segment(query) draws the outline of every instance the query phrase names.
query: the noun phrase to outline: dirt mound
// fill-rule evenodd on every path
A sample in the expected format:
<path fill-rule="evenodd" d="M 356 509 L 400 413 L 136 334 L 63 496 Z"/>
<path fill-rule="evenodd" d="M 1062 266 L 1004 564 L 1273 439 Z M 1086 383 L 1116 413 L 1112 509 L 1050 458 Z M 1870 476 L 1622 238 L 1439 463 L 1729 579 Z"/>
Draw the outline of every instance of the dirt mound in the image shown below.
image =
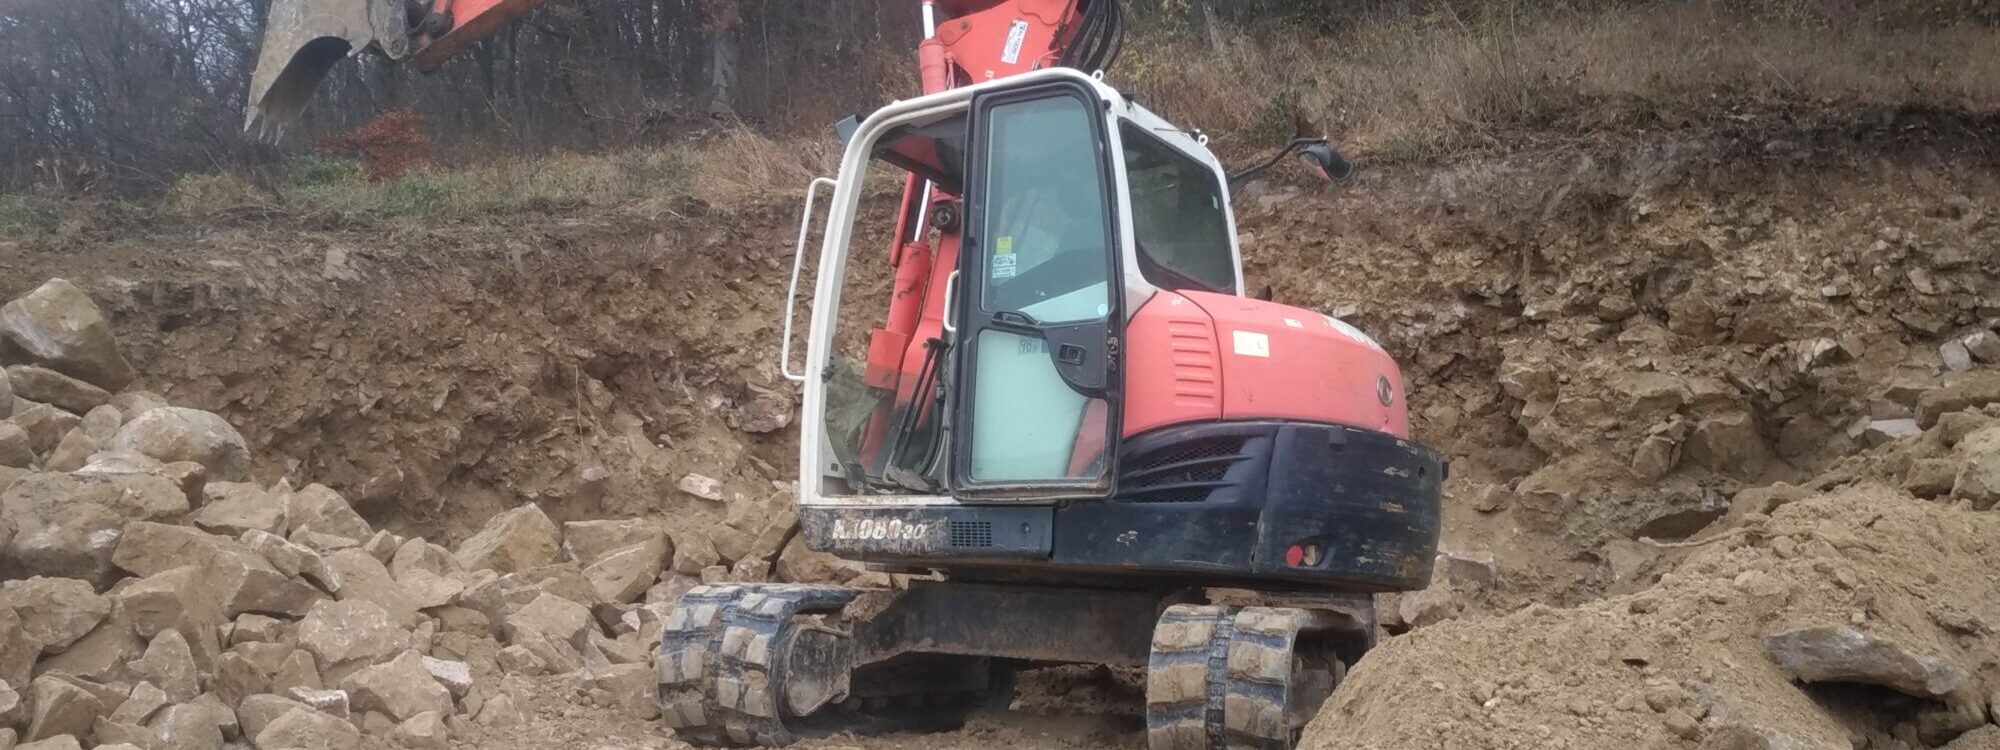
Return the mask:
<path fill-rule="evenodd" d="M 2000 668 L 1992 656 L 2000 644 L 1993 625 L 2000 616 L 2000 522 L 1983 482 L 1988 467 L 2000 468 L 2000 418 L 1976 410 L 1948 414 L 1930 433 L 1871 453 L 1854 464 L 1910 463 L 1910 454 L 1928 455 L 1949 478 L 1935 503 L 1871 480 L 1822 494 L 1789 487 L 1740 494 L 1730 521 L 1694 541 L 1665 546 L 1683 558 L 1648 589 L 1564 610 L 1539 604 L 1500 618 L 1438 624 L 1392 640 L 1363 660 L 1308 731 L 1308 748 L 1401 748 L 1643 747 L 1773 748 L 1939 747 L 1985 724 Z M 1844 468 L 1816 481 L 1838 485 L 1856 475 Z"/>

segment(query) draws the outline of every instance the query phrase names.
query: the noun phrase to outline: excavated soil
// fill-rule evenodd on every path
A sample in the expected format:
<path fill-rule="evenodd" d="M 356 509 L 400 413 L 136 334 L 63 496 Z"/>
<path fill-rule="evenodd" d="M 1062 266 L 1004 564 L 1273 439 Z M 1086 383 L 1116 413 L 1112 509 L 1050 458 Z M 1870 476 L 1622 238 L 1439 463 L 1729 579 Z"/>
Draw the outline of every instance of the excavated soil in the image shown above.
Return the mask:
<path fill-rule="evenodd" d="M 1249 278 L 1280 301 L 1344 317 L 1378 337 L 1405 366 L 1417 435 L 1451 457 L 1445 547 L 1454 557 L 1431 592 L 1382 601 L 1393 638 L 1360 665 L 1307 734 L 1311 748 L 1730 747 L 1722 715 L 1791 732 L 1798 746 L 1939 746 L 1947 733 L 1911 729 L 1925 710 L 1846 686 L 1801 691 L 1762 653 L 1759 638 L 1778 626 L 1801 622 L 1873 623 L 1996 678 L 1989 635 L 1939 634 L 1939 601 L 1993 623 L 1996 515 L 1920 499 L 1901 488 L 1913 461 L 1856 424 L 1910 416 L 1919 394 L 1967 376 L 1942 372 L 1939 344 L 2000 323 L 1999 122 L 1946 114 L 1892 111 L 1820 128 L 1756 121 L 1737 130 L 1633 134 L 1370 172 L 1339 188 L 1265 182 L 1237 196 Z M 726 520 L 782 500 L 795 467 L 794 392 L 776 373 L 778 326 L 796 207 L 778 200 L 734 209 L 642 200 L 614 210 L 415 229 L 271 219 L 90 234 L 55 247 L 0 243 L 0 300 L 60 275 L 91 291 L 110 312 L 144 386 L 228 417 L 252 444 L 260 478 L 297 477 L 339 488 L 378 526 L 456 543 L 496 510 L 533 500 L 557 520 L 647 515 L 668 518 L 677 535 L 741 535 Z M 810 747 L 1137 747 L 1145 744 L 1129 684 L 1062 676 L 1023 690 L 1016 708 L 943 736 L 815 740 Z M 534 685 L 530 730 L 460 738 L 478 747 L 678 746 L 662 729 L 592 705 L 556 679 Z M 1830 494 L 1724 515 L 1778 483 L 1815 482 Z M 690 472 L 723 480 L 726 502 L 701 501 L 674 488 Z M 1852 729 L 1826 737 L 1824 714 Z"/>

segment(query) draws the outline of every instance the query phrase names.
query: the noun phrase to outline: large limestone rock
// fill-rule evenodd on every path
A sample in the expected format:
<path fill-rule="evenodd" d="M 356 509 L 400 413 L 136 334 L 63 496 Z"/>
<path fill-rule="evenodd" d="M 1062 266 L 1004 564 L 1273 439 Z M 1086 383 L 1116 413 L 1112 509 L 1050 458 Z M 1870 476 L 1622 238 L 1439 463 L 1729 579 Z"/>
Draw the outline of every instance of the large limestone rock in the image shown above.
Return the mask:
<path fill-rule="evenodd" d="M 100 719 L 94 726 L 94 739 L 102 746 L 116 747 L 121 746 L 140 748 L 144 750 L 158 750 L 161 742 L 157 733 L 143 725 L 116 722 L 108 719 Z"/>
<path fill-rule="evenodd" d="M 167 630 L 155 635 L 142 657 L 130 664 L 133 671 L 158 687 L 174 702 L 188 702 L 201 693 L 200 671 L 195 663 L 192 650 L 186 638 L 178 630 Z"/>
<path fill-rule="evenodd" d="M 213 478 L 231 480 L 244 478 L 250 467 L 250 455 L 244 439 L 227 421 L 215 413 L 184 407 L 161 407 L 138 415 L 120 429 L 109 446 L 112 450 L 137 452 L 167 463 L 190 461 L 204 465 Z"/>
<path fill-rule="evenodd" d="M 398 725 L 391 734 L 391 739 L 399 746 L 413 750 L 444 750 L 448 745 L 449 733 L 442 714 L 434 712 L 424 712 L 416 715 Z"/>
<path fill-rule="evenodd" d="M 164 691 L 150 682 L 142 681 L 135 685 L 127 697 L 107 718 L 111 721 L 124 724 L 141 725 L 172 702 Z"/>
<path fill-rule="evenodd" d="M 232 551 L 244 551 L 231 540 L 188 527 L 150 522 L 133 522 L 124 528 L 113 561 L 121 568 L 136 575 L 148 576 L 185 565 L 203 566 Z"/>
<path fill-rule="evenodd" d="M 317 667 L 313 653 L 303 649 L 297 649 L 287 656 L 273 675 L 271 681 L 271 692 L 283 695 L 296 688 L 315 690 L 324 688 L 324 684 Z"/>
<path fill-rule="evenodd" d="M 48 368 L 26 365 L 6 367 L 6 375 L 17 397 L 53 405 L 76 414 L 83 414 L 110 401 L 111 394 L 99 387 Z"/>
<path fill-rule="evenodd" d="M 252 738 L 256 737 L 275 720 L 295 709 L 313 710 L 304 704 L 295 700 L 275 694 L 255 694 L 244 697 L 237 705 L 236 710 L 238 720 L 243 736 Z"/>
<path fill-rule="evenodd" d="M 77 738 L 70 735 L 61 735 L 47 739 L 33 742 L 26 742 L 15 746 L 13 750 L 82 750 Z"/>
<path fill-rule="evenodd" d="M 202 500 L 201 493 L 208 476 L 206 468 L 198 463 L 185 461 L 166 463 L 142 454 L 126 451 L 101 451 L 90 456 L 84 466 L 71 473 L 78 478 L 118 483 L 135 481 L 140 477 L 162 480 L 180 489 L 183 497 L 177 504 L 177 516 Z"/>
<path fill-rule="evenodd" d="M 1917 417 L 1921 426 L 1928 428 L 1936 424 L 1944 414 L 2000 402 L 2000 370 L 1982 370 L 1957 376 L 1942 387 L 1923 392 L 1918 398 Z"/>
<path fill-rule="evenodd" d="M 121 586 L 110 595 L 117 601 L 120 610 L 137 635 L 149 639 L 166 630 L 179 630 L 183 635 L 212 633 L 227 620 L 209 590 L 205 568 L 198 565 L 186 565 L 160 572 Z"/>
<path fill-rule="evenodd" d="M 46 366 L 82 379 L 108 390 L 120 390 L 135 378 L 133 368 L 120 352 L 116 340 L 104 315 L 82 290 L 62 279 L 52 279 L 28 295 L 0 307 L 0 335 Z"/>
<path fill-rule="evenodd" d="M 339 493 L 323 485 L 313 484 L 288 494 L 287 504 L 291 531 L 294 536 L 304 531 L 349 539 L 356 545 L 372 536 L 373 532 L 367 523 Z"/>
<path fill-rule="evenodd" d="M 440 576 L 462 573 L 463 569 L 450 551 L 438 545 L 430 543 L 420 536 L 403 541 L 387 563 L 392 576 L 401 580 L 413 573 L 422 572 Z"/>
<path fill-rule="evenodd" d="M 545 593 L 574 602 L 590 605 L 598 603 L 594 587 L 575 563 L 559 563 L 470 583 L 459 598 L 459 604 L 483 613 L 489 620 L 498 623 Z"/>
<path fill-rule="evenodd" d="M 1697 425 L 1684 448 L 1684 457 L 1698 465 L 1739 479 L 1754 480 L 1761 476 L 1775 459 L 1769 446 L 1762 437 L 1752 416 L 1747 413 L 1738 412 L 1705 419 Z"/>
<path fill-rule="evenodd" d="M 57 474 L 35 474 L 15 481 L 0 494 L 0 514 L 17 530 L 9 550 L 18 575 L 44 575 L 85 579 L 101 586 L 108 585 L 114 552 L 127 519 L 170 518 L 186 511 L 186 497 L 168 481 L 157 477 L 133 476 L 90 478 Z"/>
<path fill-rule="evenodd" d="M 10 422 L 0 422 L 0 467 L 21 468 L 30 468 L 35 464 L 36 456 L 30 438 L 26 430 Z"/>
<path fill-rule="evenodd" d="M 362 741 L 359 731 L 349 722 L 308 708 L 299 708 L 290 711 L 270 722 L 253 738 L 258 750 L 356 750 Z"/>
<path fill-rule="evenodd" d="M 219 557 L 209 566 L 211 586 L 223 608 L 224 615 L 231 618 L 246 613 L 254 613 L 291 618 L 303 617 L 315 603 L 327 597 L 321 591 L 278 570 L 262 556 L 253 552 L 232 550 L 229 554 Z"/>
<path fill-rule="evenodd" d="M 11 606 L 0 606 L 0 681 L 13 686 L 15 690 L 24 690 L 28 685 L 38 650 L 34 649 L 22 631 L 19 617 Z"/>
<path fill-rule="evenodd" d="M 27 432 L 32 450 L 38 454 L 44 454 L 54 449 L 64 435 L 81 424 L 81 418 L 77 415 L 48 404 L 33 403 L 25 408 L 16 409 L 8 421 Z"/>
<path fill-rule="evenodd" d="M 397 626 L 390 614 L 377 604 L 363 600 L 324 601 L 316 605 L 299 624 L 298 639 L 300 647 L 313 654 L 322 669 L 349 663 L 375 663 L 386 659 L 408 648 L 409 634 Z"/>
<path fill-rule="evenodd" d="M 47 653 L 60 652 L 90 632 L 110 613 L 112 602 L 96 593 L 90 582 L 78 579 L 36 577 L 24 580 L 8 581 L 0 589 L 0 606 L 11 605 L 20 617 L 20 632 L 34 649 Z"/>
<path fill-rule="evenodd" d="M 668 551 L 665 535 L 658 535 L 633 545 L 607 553 L 584 570 L 584 575 L 591 583 L 599 598 L 607 602 L 628 603 L 636 601 L 651 587 L 665 567 Z"/>
<path fill-rule="evenodd" d="M 29 707 L 22 693 L 6 681 L 0 679 L 0 728 L 13 727 L 25 724 L 30 718 Z"/>
<path fill-rule="evenodd" d="M 44 469 L 53 472 L 72 472 L 83 467 L 90 456 L 98 452 L 99 444 L 85 433 L 81 426 L 70 430 L 49 453 L 44 462 Z"/>
<path fill-rule="evenodd" d="M 312 587 L 286 576 L 260 555 L 232 539 L 211 535 L 192 528 L 136 521 L 126 527 L 112 560 L 121 568 L 139 575 L 151 575 L 190 563 L 203 567 L 206 584 L 227 617 L 249 612 L 292 617 L 302 616 L 323 595 Z"/>
<path fill-rule="evenodd" d="M 34 667 L 39 675 L 67 675 L 103 683 L 119 680 L 128 672 L 130 663 L 138 658 L 146 646 L 146 641 L 136 636 L 130 624 L 114 609 L 113 614 L 97 627 L 59 654 L 43 657 Z M 0 671 L 7 667 L 0 663 Z"/>
<path fill-rule="evenodd" d="M 466 570 L 490 569 L 503 573 L 512 573 L 550 564 L 556 562 L 561 541 L 560 531 L 538 506 L 531 503 L 496 515 L 487 522 L 481 531 L 462 544 L 455 557 Z"/>
<path fill-rule="evenodd" d="M 0 562 L 0 571 L 11 568 L 14 575 L 42 575 L 83 579 L 106 586 L 111 578 L 114 552 L 127 517 L 84 495 L 84 482 L 70 476 L 43 473 L 18 480 L 0 494 L 0 513 L 16 531 Z"/>
<path fill-rule="evenodd" d="M 571 560 L 587 568 L 614 552 L 634 545 L 656 540 L 666 547 L 665 555 L 671 557 L 671 544 L 663 530 L 655 523 L 642 519 L 621 519 L 572 522 L 563 524 L 563 552 Z"/>
<path fill-rule="evenodd" d="M 338 574 L 317 551 L 303 545 L 295 543 L 275 534 L 253 529 L 244 531 L 238 541 L 261 555 L 277 569 L 288 576 L 303 576 L 318 585 L 322 590 L 338 594 L 342 588 L 342 580 Z"/>
<path fill-rule="evenodd" d="M 90 409 L 82 417 L 80 428 L 84 430 L 85 434 L 100 444 L 109 443 L 115 436 L 117 431 L 124 423 L 124 414 L 118 408 L 107 403 Z"/>
<path fill-rule="evenodd" d="M 361 549 L 355 548 L 341 550 L 325 557 L 327 564 L 341 580 L 341 588 L 337 596 L 342 601 L 366 601 L 374 603 L 390 614 L 394 622 L 404 628 L 415 627 L 419 617 L 419 602 L 395 580 L 379 560 Z"/>
<path fill-rule="evenodd" d="M 351 720 L 353 714 L 350 704 L 350 696 L 348 691 L 340 689 L 317 689 L 293 688 L 287 692 L 287 696 L 323 713 L 339 718 Z"/>
<path fill-rule="evenodd" d="M 1770 657 L 1795 678 L 1805 682 L 1849 682 L 1879 685 L 1921 698 L 1937 698 L 1958 689 L 1967 679 L 1966 670 L 1938 655 L 1923 653 L 1904 644 L 1850 627 L 1837 626 L 1804 628 L 1766 636 L 1763 643 Z"/>
<path fill-rule="evenodd" d="M 15 398 L 11 383 L 4 370 L 0 368 L 0 419 L 4 419 L 12 415 L 14 407 Z"/>
<path fill-rule="evenodd" d="M 413 651 L 404 651 L 394 659 L 358 670 L 341 683 L 349 693 L 356 711 L 378 711 L 400 722 L 427 711 L 449 716 L 454 703 L 448 689 L 431 676 L 420 655 Z"/>
<path fill-rule="evenodd" d="M 448 550 L 418 537 L 404 541 L 391 556 L 388 566 L 391 575 L 417 602 L 420 607 L 428 609 L 452 603 L 465 587 L 463 572 L 456 559 Z"/>
<path fill-rule="evenodd" d="M 475 685 L 471 667 L 467 662 L 435 658 L 426 656 L 422 658 L 422 664 L 431 676 L 448 690 L 454 698 L 464 698 Z"/>
<path fill-rule="evenodd" d="M 62 735 L 69 735 L 86 739 L 90 737 L 96 720 L 106 712 L 102 702 L 93 693 L 60 676 L 44 675 L 35 679 L 31 685 L 34 706 L 29 725 L 23 739 L 31 743 Z"/>
<path fill-rule="evenodd" d="M 549 594 L 544 593 L 503 621 L 508 640 L 518 643 L 524 639 L 526 633 L 538 633 L 561 641 L 581 650 L 591 627 L 590 611 L 581 604 Z"/>
<path fill-rule="evenodd" d="M 289 530 L 287 503 L 255 483 L 211 482 L 203 487 L 204 505 L 189 519 L 196 525 L 211 532 L 236 536 L 253 529 L 276 535 L 285 535 Z"/>

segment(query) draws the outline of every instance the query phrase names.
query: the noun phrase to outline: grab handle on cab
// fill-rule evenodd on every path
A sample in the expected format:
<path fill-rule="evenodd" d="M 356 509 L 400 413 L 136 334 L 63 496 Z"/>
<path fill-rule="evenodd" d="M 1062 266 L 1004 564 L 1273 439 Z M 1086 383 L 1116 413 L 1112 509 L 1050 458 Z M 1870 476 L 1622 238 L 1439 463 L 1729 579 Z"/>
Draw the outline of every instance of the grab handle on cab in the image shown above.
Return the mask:
<path fill-rule="evenodd" d="M 782 329 L 782 339 L 780 357 L 780 372 L 786 379 L 795 382 L 805 382 L 805 372 L 794 372 L 790 369 L 793 322 L 804 255 L 815 211 L 816 199 L 821 188 L 838 186 L 834 178 L 820 177 L 810 181 L 806 194 L 787 293 Z"/>

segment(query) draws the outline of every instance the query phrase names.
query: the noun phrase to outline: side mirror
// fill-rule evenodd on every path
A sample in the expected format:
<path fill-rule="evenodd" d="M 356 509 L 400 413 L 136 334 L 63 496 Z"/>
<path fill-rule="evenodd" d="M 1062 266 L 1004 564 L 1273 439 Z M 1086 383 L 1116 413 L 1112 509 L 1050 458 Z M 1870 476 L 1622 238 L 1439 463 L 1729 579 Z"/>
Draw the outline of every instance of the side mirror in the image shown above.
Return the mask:
<path fill-rule="evenodd" d="M 1301 150 L 1300 159 L 1310 167 L 1315 168 L 1322 176 L 1330 181 L 1344 181 L 1350 178 L 1355 170 L 1354 165 L 1343 157 L 1340 153 L 1328 144 L 1323 142 L 1307 145 Z"/>
<path fill-rule="evenodd" d="M 1228 175 L 1228 184 L 1232 190 L 1277 164 L 1288 155 L 1296 153 L 1305 164 L 1329 181 L 1343 181 L 1351 177 L 1356 168 L 1323 139 L 1302 137 L 1293 139 L 1283 150 L 1261 163 Z"/>

